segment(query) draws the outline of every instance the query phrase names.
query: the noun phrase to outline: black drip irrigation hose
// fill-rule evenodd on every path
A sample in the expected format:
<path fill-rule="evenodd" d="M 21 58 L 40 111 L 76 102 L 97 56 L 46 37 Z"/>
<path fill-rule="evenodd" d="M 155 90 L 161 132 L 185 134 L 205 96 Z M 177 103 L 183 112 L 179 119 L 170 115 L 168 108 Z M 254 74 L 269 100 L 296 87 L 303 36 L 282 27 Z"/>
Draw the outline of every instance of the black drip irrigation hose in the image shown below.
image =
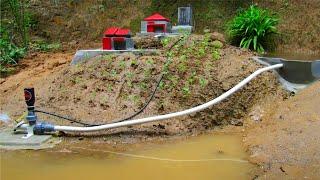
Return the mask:
<path fill-rule="evenodd" d="M 125 121 L 130 120 L 136 116 L 142 113 L 147 107 L 153 99 L 157 91 L 164 76 L 164 73 L 162 73 L 158 81 L 157 80 L 157 84 L 151 95 L 149 99 L 146 103 L 141 109 L 130 116 L 122 119 L 113 121 L 108 123 L 103 123 L 105 124 L 109 124 L 114 123 L 121 122 Z M 71 122 L 80 124 L 86 126 L 90 127 L 95 126 L 99 126 L 104 124 L 95 124 L 85 123 L 73 118 L 71 118 L 53 113 L 48 112 L 36 109 L 35 108 L 34 112 L 42 113 L 48 115 L 60 118 L 61 119 L 67 120 Z M 169 51 L 171 51 L 174 46 L 183 39 L 182 38 L 181 36 L 179 39 L 172 44 L 168 50 Z M 167 63 L 168 59 L 168 57 L 166 61 L 165 63 Z"/>

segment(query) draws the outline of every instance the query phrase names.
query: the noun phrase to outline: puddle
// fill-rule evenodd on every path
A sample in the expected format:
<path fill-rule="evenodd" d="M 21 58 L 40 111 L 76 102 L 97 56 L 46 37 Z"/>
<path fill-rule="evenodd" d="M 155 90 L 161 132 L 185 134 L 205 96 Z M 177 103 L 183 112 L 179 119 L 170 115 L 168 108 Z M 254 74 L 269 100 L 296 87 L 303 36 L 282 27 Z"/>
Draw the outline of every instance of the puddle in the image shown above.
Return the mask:
<path fill-rule="evenodd" d="M 1 179 L 11 180 L 16 179 L 20 179 L 31 180 L 44 178 L 48 180 L 65 179 L 128 179 L 132 180 L 139 179 L 182 179 L 186 180 L 191 179 L 247 179 L 251 178 L 250 173 L 254 166 L 246 161 L 247 156 L 241 144 L 241 137 L 234 135 L 207 135 L 184 140 L 180 140 L 180 142 L 157 145 L 143 145 L 136 150 L 116 152 L 112 151 L 108 147 L 94 144 L 80 147 L 73 144 L 69 146 L 62 152 L 34 151 L 11 151 L 1 152 Z"/>

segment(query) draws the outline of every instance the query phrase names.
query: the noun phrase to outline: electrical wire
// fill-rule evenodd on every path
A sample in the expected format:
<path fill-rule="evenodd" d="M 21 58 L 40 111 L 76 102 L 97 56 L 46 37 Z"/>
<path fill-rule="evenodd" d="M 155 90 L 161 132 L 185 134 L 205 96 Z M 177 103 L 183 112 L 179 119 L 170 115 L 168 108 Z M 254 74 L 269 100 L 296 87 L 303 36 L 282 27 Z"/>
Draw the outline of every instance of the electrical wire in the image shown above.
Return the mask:
<path fill-rule="evenodd" d="M 112 121 L 106 124 L 108 124 L 120 122 L 126 121 L 131 119 L 142 113 L 147 107 L 153 99 L 159 87 L 164 76 L 164 73 L 162 73 L 158 81 L 157 82 L 156 86 L 145 105 L 138 111 L 128 117 L 121 119 Z M 71 118 L 53 113 L 44 111 L 42 110 L 35 109 L 34 112 L 37 112 L 52 116 L 60 118 L 71 122 L 80 124 L 86 126 L 90 127 L 95 126 L 99 126 L 104 124 L 98 124 L 84 123 L 82 120 L 80 121 L 74 118 Z M 182 40 L 182 37 L 181 37 L 171 45 L 168 50 L 170 52 L 175 45 Z M 166 63 L 167 63 L 169 59 L 168 56 L 165 62 Z"/>

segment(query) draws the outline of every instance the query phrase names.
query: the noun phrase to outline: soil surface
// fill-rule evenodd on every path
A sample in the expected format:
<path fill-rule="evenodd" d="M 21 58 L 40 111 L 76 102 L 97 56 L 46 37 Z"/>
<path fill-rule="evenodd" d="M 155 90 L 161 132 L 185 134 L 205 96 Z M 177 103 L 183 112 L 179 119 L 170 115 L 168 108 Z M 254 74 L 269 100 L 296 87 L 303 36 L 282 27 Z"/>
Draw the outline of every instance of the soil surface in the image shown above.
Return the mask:
<path fill-rule="evenodd" d="M 258 164 L 262 167 L 263 173 L 260 177 L 263 179 L 318 179 L 320 176 L 319 167 L 320 169 L 320 136 L 319 132 L 320 124 L 320 113 L 319 109 L 320 99 L 320 81 L 301 91 L 291 98 L 282 102 L 276 99 L 270 99 L 264 104 L 266 112 L 262 110 L 262 106 L 256 106 L 255 110 L 251 113 L 251 117 L 246 122 L 247 127 L 245 143 L 249 148 L 251 155 L 251 161 Z"/>

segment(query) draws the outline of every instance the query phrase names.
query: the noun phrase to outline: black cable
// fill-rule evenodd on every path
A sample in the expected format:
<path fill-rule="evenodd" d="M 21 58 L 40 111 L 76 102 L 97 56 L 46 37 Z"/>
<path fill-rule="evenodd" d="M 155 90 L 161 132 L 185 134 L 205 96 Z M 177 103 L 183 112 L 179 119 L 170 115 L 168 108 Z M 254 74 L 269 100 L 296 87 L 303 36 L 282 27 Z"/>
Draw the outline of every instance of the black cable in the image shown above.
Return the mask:
<path fill-rule="evenodd" d="M 45 114 L 56 117 L 67 120 L 71 122 L 77 123 L 85 126 L 95 126 L 95 125 L 84 123 L 75 119 L 71 118 L 56 114 L 40 110 L 34 110 L 34 112 L 37 112 Z"/>
<path fill-rule="evenodd" d="M 146 103 L 140 110 L 136 112 L 132 115 L 123 119 L 117 120 L 108 123 L 104 123 L 107 124 L 121 122 L 129 120 L 142 113 L 150 103 L 153 99 L 158 88 L 159 87 L 162 80 L 164 76 L 164 73 L 162 73 L 160 78 L 158 81 L 156 86 L 149 99 Z M 73 118 L 71 118 L 59 115 L 53 113 L 47 112 L 40 110 L 34 110 L 34 112 L 37 112 L 53 116 L 76 123 L 86 126 L 99 126 L 104 124 L 94 124 L 84 123 Z M 181 36 L 176 42 L 172 44 L 168 50 L 168 51 L 172 51 L 171 50 L 178 42 L 182 40 Z M 167 63 L 168 59 L 168 57 L 166 61 L 165 63 Z"/>

